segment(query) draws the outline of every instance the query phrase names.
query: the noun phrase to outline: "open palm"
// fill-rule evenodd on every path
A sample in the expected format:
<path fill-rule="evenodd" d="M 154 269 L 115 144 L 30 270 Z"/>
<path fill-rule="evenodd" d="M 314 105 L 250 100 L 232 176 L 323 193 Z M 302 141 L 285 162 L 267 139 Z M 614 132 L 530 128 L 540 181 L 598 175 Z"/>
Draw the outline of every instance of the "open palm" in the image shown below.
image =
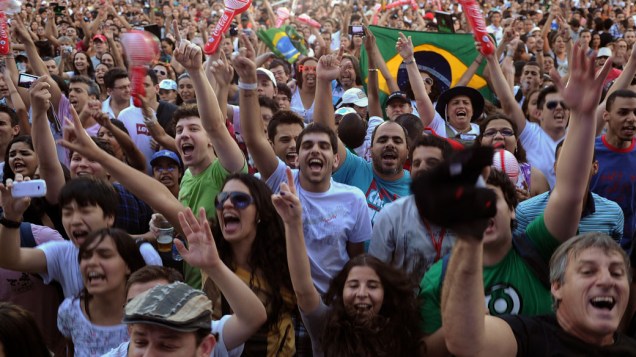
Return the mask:
<path fill-rule="evenodd" d="M 217 251 L 212 233 L 206 217 L 205 209 L 201 208 L 199 212 L 199 218 L 195 217 L 192 211 L 188 208 L 186 212 L 179 212 L 179 219 L 183 232 L 186 237 L 188 244 L 187 250 L 180 240 L 175 240 L 175 244 L 180 254 L 189 265 L 203 269 L 213 269 L 217 267 L 222 263 Z"/>

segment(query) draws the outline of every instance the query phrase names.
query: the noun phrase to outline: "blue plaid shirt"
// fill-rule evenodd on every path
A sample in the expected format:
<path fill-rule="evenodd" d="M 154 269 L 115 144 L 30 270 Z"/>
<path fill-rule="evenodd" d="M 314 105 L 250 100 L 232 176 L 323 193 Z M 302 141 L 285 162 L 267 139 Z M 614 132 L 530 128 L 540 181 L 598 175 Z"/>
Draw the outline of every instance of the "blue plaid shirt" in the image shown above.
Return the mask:
<path fill-rule="evenodd" d="M 114 183 L 113 186 L 118 192 L 120 200 L 114 224 L 115 227 L 125 230 L 130 235 L 148 233 L 150 220 L 153 212 L 149 205 L 135 196 L 122 185 L 118 183 Z"/>

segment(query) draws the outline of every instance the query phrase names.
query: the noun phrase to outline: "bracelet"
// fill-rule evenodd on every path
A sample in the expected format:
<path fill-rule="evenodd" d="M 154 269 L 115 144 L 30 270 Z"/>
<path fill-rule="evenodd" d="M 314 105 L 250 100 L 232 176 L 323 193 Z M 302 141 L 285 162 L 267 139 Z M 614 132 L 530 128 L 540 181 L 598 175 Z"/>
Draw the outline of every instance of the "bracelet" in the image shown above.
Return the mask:
<path fill-rule="evenodd" d="M 403 64 L 408 65 L 414 62 L 414 61 L 413 57 L 410 61 L 404 61 L 403 59 Z"/>
<path fill-rule="evenodd" d="M 372 68 L 368 69 L 368 72 L 378 72 L 378 69 L 376 68 Z"/>
<path fill-rule="evenodd" d="M 239 80 L 238 84 L 238 88 L 242 90 L 256 90 L 258 87 L 257 83 L 246 83 L 242 82 Z"/>
<path fill-rule="evenodd" d="M 21 222 L 10 220 L 5 217 L 4 214 L 0 217 L 0 224 L 7 228 L 10 228 L 15 229 L 20 228 Z"/>

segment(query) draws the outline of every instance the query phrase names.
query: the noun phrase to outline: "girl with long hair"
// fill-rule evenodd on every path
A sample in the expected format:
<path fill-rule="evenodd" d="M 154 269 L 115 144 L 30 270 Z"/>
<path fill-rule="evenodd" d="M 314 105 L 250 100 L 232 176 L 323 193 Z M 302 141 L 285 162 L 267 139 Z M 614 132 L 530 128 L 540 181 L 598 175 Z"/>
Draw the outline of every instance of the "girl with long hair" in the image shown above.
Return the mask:
<path fill-rule="evenodd" d="M 369 255 L 365 254 L 353 257 L 333 279 L 326 294 L 322 300 L 311 278 L 310 267 L 304 241 L 302 222 L 302 208 L 294 187 L 282 182 L 280 193 L 272 196 L 272 201 L 277 211 L 284 221 L 287 244 L 287 256 L 294 290 L 303 321 L 311 337 L 314 357 L 325 356 L 412 356 L 420 354 L 419 304 L 411 281 L 405 274 Z M 287 169 L 288 182 L 293 182 L 291 170 Z"/>
<path fill-rule="evenodd" d="M 248 174 L 233 174 L 228 177 L 215 201 L 218 222 L 213 225 L 213 234 L 221 260 L 240 278 L 247 284 L 263 303 L 267 311 L 267 321 L 263 327 L 245 343 L 245 353 L 273 356 L 292 356 L 295 351 L 295 334 L 291 316 L 296 307 L 293 295 L 293 289 L 287 264 L 283 223 L 281 219 L 276 213 L 271 201 L 271 191 L 264 182 Z M 204 290 L 213 302 L 213 310 L 216 318 L 229 313 L 227 303 L 210 278 L 204 282 Z"/>
<path fill-rule="evenodd" d="M 0 334 L 0 350 L 3 356 L 28 357 L 50 357 L 51 355 L 44 342 L 44 339 L 32 315 L 26 310 L 19 306 L 6 302 L 0 302 Z"/>
<path fill-rule="evenodd" d="M 316 84 L 316 69 L 319 61 L 313 57 L 305 57 L 297 62 L 297 75 L 296 79 L 297 83 L 297 87 L 292 96 L 290 107 L 295 112 L 304 118 L 305 123 L 309 123 L 313 121 L 314 104 Z"/>
<path fill-rule="evenodd" d="M 121 323 L 124 313 L 124 307 L 126 303 L 126 285 L 128 277 L 137 270 L 145 266 L 145 262 L 134 240 L 123 230 L 112 228 L 105 228 L 90 234 L 84 242 L 80 245 L 78 258 L 84 286 L 84 290 L 79 297 L 70 297 L 65 299 L 58 309 L 58 327 L 61 333 L 73 342 L 75 356 L 100 356 L 128 340 L 127 326 Z"/>

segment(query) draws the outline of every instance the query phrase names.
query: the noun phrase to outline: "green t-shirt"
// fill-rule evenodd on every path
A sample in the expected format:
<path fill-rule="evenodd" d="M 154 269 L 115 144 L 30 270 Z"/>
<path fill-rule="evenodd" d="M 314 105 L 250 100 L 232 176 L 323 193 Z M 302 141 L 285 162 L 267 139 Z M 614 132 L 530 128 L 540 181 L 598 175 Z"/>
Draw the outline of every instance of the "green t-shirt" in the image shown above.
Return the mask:
<path fill-rule="evenodd" d="M 215 198 L 220 191 L 226 178 L 231 173 L 221 166 L 219 159 L 215 159 L 210 166 L 198 175 L 194 176 L 188 168 L 185 172 L 180 185 L 179 196 L 179 201 L 185 206 L 191 208 L 195 215 L 201 207 L 205 208 L 208 220 L 216 218 Z M 198 289 L 202 289 L 201 275 L 200 270 L 190 266 L 184 262 L 184 276 L 186 283 L 194 288 Z M 247 164 L 245 163 L 241 171 L 243 173 L 247 173 Z"/>
<path fill-rule="evenodd" d="M 516 314 L 528 316 L 547 314 L 552 313 L 552 300 L 550 292 L 541 282 L 524 260 L 515 249 L 511 249 L 501 262 L 493 266 L 485 266 L 483 270 L 486 304 L 491 315 Z M 442 326 L 440 309 L 441 303 L 441 283 L 442 260 L 440 260 L 427 271 L 420 285 L 420 297 L 422 301 L 421 314 L 422 320 L 421 329 L 426 334 L 432 334 Z M 538 252 L 547 263 L 552 254 L 560 244 L 550 233 L 546 228 L 543 215 L 534 220 L 526 229 L 526 235 L 534 244 Z"/>

